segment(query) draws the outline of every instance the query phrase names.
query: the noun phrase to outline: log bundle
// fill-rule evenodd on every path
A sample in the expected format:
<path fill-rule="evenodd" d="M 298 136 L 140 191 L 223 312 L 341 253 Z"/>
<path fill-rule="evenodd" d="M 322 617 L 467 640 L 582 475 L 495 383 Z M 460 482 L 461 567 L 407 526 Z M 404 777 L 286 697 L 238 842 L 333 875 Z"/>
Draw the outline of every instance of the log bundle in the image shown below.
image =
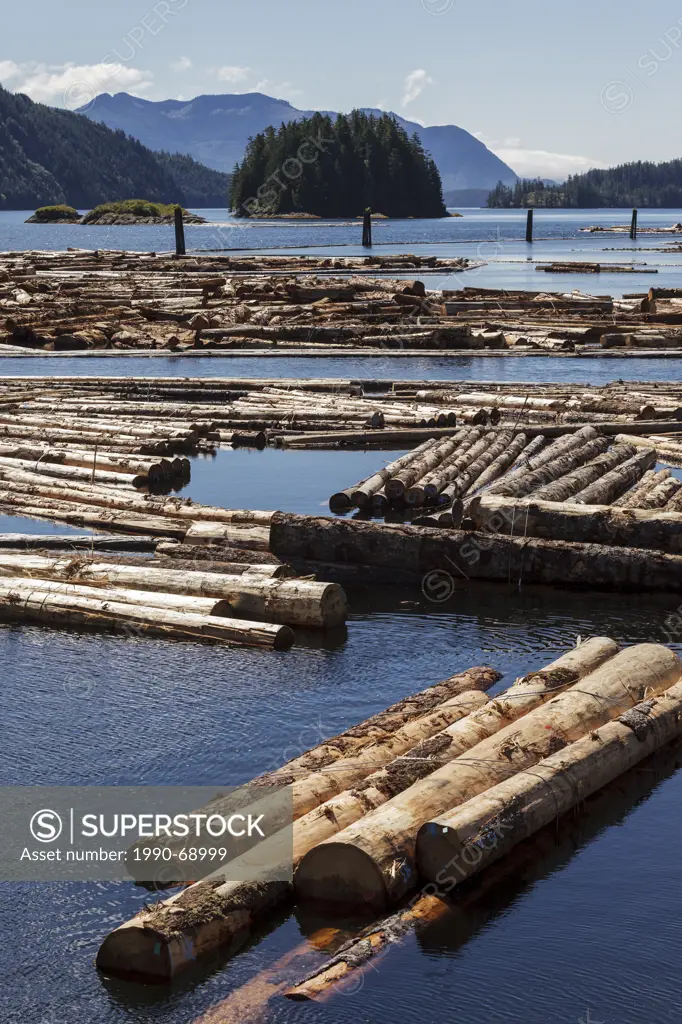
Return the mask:
<path fill-rule="evenodd" d="M 293 999 L 323 998 L 325 992 L 432 911 L 425 904 L 446 893 L 463 877 L 506 855 L 515 845 L 682 733 L 682 663 L 673 651 L 651 643 L 620 650 L 609 638 L 592 638 L 539 671 L 531 672 L 492 699 L 483 693 L 498 677 L 491 669 L 473 668 L 425 692 L 422 702 L 414 697 L 265 776 L 288 782 L 294 788 L 294 886 L 284 882 L 243 883 L 224 880 L 229 868 L 145 909 L 105 937 L 96 962 L 105 973 L 150 982 L 170 982 L 198 959 L 224 947 L 234 953 L 284 901 L 313 902 L 328 915 L 359 907 L 381 913 L 427 880 L 430 885 L 393 935 L 373 928 L 348 946 L 286 993 Z M 480 858 L 462 854 L 481 847 Z"/>
<path fill-rule="evenodd" d="M 398 513 L 400 519 L 419 525 L 461 525 L 462 519 L 490 497 L 514 498 L 521 511 L 529 499 L 560 505 L 571 503 L 605 506 L 615 503 L 625 508 L 676 511 L 682 485 L 667 469 L 652 473 L 657 463 L 682 459 L 682 445 L 665 439 L 618 434 L 614 437 L 604 434 L 600 424 L 567 431 L 557 438 L 540 435 L 531 439 L 524 430 L 464 427 L 448 436 L 429 439 L 364 480 L 331 496 L 329 504 L 333 513 L 346 513 L 356 507 L 362 515 L 385 516 Z"/>

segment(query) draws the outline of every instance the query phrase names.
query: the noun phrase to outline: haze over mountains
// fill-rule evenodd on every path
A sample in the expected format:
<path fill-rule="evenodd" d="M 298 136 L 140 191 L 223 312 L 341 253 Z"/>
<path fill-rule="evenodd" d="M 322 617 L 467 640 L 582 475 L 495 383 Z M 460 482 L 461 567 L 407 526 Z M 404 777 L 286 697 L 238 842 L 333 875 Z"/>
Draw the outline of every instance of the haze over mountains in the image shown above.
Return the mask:
<path fill-rule="evenodd" d="M 133 136 L 151 149 L 185 153 L 211 168 L 230 172 L 243 157 L 248 139 L 270 126 L 312 115 L 314 111 L 299 110 L 286 101 L 267 96 L 262 93 L 203 95 L 190 100 L 150 101 L 125 93 L 99 95 L 90 106 L 80 111 L 93 120 Z M 468 131 L 452 125 L 425 127 L 394 114 L 397 120 L 409 133 L 416 132 L 440 170 L 444 193 L 468 189 L 491 190 L 500 180 L 509 185 L 516 184 L 517 174 Z"/>

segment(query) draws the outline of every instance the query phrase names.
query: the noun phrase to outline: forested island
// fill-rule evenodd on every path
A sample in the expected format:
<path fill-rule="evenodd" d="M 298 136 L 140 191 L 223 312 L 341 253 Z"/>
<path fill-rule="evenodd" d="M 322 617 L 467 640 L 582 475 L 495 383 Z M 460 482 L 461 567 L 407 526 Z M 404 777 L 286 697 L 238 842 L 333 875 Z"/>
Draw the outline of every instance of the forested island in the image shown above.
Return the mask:
<path fill-rule="evenodd" d="M 441 178 L 435 163 L 425 151 L 417 135 L 410 136 L 390 115 L 373 116 L 356 110 L 349 114 L 332 117 L 322 114 L 284 124 L 277 129 L 270 127 L 250 140 L 243 161 L 235 166 L 231 181 L 230 206 L 237 217 L 310 215 L 327 218 L 358 217 L 367 208 L 390 218 L 434 218 L 448 216 L 443 200 Z"/>
<path fill-rule="evenodd" d="M 86 210 L 108 201 L 126 200 L 136 195 L 146 196 L 150 201 L 200 207 L 226 207 L 229 176 L 206 167 L 185 155 L 152 152 L 135 139 L 91 121 L 83 115 L 35 103 L 23 94 L 13 94 L 0 87 L 0 209 L 32 209 L 49 205 L 65 205 Z"/>
<path fill-rule="evenodd" d="M 682 208 L 682 160 L 677 159 L 660 164 L 639 161 L 605 169 L 594 169 L 579 175 L 569 176 L 566 182 L 556 185 L 548 185 L 541 180 L 522 179 L 510 187 L 500 182 L 488 197 L 487 206 L 494 208 L 516 208 L 533 207 L 556 208 Z"/>

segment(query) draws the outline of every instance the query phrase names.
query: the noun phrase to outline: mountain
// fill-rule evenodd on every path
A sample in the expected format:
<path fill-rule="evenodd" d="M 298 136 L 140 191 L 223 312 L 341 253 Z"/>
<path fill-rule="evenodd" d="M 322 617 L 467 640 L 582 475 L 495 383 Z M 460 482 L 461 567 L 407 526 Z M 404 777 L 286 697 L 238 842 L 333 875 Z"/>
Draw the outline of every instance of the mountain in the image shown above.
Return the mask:
<path fill-rule="evenodd" d="M 211 95 L 203 95 L 187 101 L 178 100 L 150 101 L 124 93 L 99 95 L 89 107 L 82 110 L 89 118 L 139 139 L 152 150 L 168 150 L 187 153 L 216 170 L 229 171 L 243 159 L 248 141 L 266 128 L 296 119 L 312 117 L 315 111 L 299 110 L 286 101 L 273 98 L 260 93 Z M 431 154 L 438 167 L 444 189 L 494 188 L 499 181 L 512 185 L 518 180 L 516 174 L 481 142 L 465 130 L 452 125 L 425 127 L 392 114 L 409 135 L 416 131 L 425 150 Z M 363 111 L 380 116 L 381 111 L 368 108 Z M 319 111 L 324 114 L 334 116 L 335 112 Z"/>
<path fill-rule="evenodd" d="M 445 192 L 443 196 L 446 206 L 450 208 L 455 208 L 459 207 L 468 208 L 482 208 L 486 207 L 490 189 L 462 189 L 458 190 L 452 190 Z"/>
<path fill-rule="evenodd" d="M 44 205 L 65 203 L 78 208 L 90 208 L 102 202 L 135 198 L 189 205 L 225 205 L 228 185 L 227 176 L 198 164 L 187 157 L 154 153 L 137 140 L 77 114 L 35 103 L 23 94 L 13 94 L 0 87 L 0 209 L 29 209 Z"/>
<path fill-rule="evenodd" d="M 682 158 L 662 163 L 633 162 L 606 169 L 593 169 L 578 175 L 569 176 L 565 183 L 548 185 L 541 180 L 519 180 L 512 189 L 501 183 L 490 194 L 488 205 L 496 207 L 516 207 L 535 206 L 559 208 L 622 208 L 639 207 L 679 209 L 682 205 Z"/>

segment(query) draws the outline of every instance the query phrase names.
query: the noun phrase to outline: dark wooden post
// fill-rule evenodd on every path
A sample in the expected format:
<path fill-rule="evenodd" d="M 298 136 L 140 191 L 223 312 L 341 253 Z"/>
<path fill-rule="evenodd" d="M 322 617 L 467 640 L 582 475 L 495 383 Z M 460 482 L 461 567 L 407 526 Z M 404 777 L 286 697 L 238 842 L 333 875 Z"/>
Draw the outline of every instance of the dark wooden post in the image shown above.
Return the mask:
<path fill-rule="evenodd" d="M 533 208 L 528 209 L 527 215 L 526 238 L 527 243 L 533 243 Z"/>
<path fill-rule="evenodd" d="M 363 230 L 362 243 L 363 247 L 372 248 L 372 233 L 371 210 L 370 208 L 366 208 L 364 213 Z"/>
<path fill-rule="evenodd" d="M 176 256 L 182 256 L 186 255 L 184 228 L 182 206 L 176 205 L 174 213 L 175 221 L 175 238 Z"/>
<path fill-rule="evenodd" d="M 630 233 L 630 238 L 635 241 L 637 237 L 638 209 L 633 209 Z"/>

